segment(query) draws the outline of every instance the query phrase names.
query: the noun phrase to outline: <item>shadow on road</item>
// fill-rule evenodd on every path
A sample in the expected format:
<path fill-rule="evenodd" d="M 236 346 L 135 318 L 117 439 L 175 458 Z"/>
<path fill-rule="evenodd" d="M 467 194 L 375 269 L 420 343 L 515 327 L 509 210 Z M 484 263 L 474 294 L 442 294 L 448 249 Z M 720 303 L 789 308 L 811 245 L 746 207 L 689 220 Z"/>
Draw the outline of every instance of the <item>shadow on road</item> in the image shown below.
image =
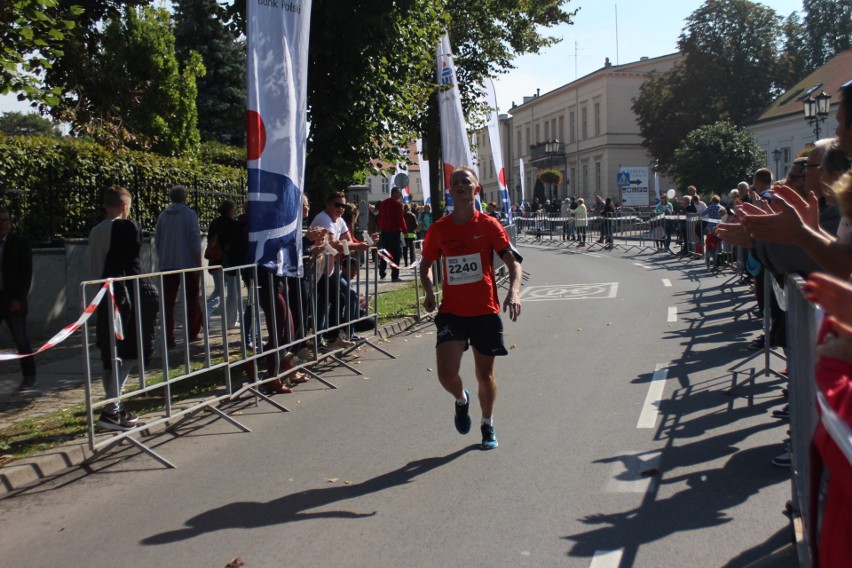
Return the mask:
<path fill-rule="evenodd" d="M 158 545 L 176 542 L 220 530 L 239 528 L 247 529 L 321 518 L 355 519 L 374 516 L 378 512 L 360 513 L 342 510 L 314 512 L 306 511 L 409 483 L 416 477 L 443 466 L 471 451 L 480 449 L 478 443 L 441 457 L 434 457 L 413 461 L 400 468 L 357 484 L 326 487 L 290 494 L 268 502 L 236 502 L 204 512 L 186 521 L 186 528 L 166 532 L 150 536 L 140 542 L 145 545 Z"/>

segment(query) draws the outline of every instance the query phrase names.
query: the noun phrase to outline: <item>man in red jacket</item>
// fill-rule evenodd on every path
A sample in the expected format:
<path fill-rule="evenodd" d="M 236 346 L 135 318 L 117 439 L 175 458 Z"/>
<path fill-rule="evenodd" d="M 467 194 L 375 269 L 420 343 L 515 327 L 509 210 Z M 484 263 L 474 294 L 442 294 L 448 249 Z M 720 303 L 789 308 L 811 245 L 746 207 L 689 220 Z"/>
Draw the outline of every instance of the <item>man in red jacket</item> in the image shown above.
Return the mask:
<path fill-rule="evenodd" d="M 403 212 L 403 207 L 401 201 L 402 193 L 399 188 L 394 188 L 391 193 L 391 197 L 382 201 L 378 216 L 378 223 L 380 231 L 380 245 L 386 249 L 396 264 L 400 264 L 402 253 L 402 234 L 406 232 L 407 228 Z M 387 263 L 382 259 L 379 266 L 380 278 L 384 279 L 386 275 Z M 391 267 L 392 282 L 397 282 L 401 281 L 398 268 Z"/>

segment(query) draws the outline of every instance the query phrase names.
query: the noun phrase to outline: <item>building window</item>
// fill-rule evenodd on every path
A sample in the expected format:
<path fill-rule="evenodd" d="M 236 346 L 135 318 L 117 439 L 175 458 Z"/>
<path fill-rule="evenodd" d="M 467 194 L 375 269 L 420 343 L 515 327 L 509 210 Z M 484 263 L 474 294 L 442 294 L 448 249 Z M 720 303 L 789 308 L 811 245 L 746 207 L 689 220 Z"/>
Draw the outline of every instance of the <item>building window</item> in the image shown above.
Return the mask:
<path fill-rule="evenodd" d="M 574 184 L 575 189 L 577 184 L 576 172 L 576 168 L 572 167 L 570 170 L 569 185 Z"/>
<path fill-rule="evenodd" d="M 588 138 L 588 115 L 587 108 L 583 107 L 581 110 L 581 130 L 582 128 L 581 140 L 584 140 Z"/>
<path fill-rule="evenodd" d="M 575 111 L 571 111 L 569 114 L 570 143 L 574 143 L 576 140 L 576 124 Z"/>
<path fill-rule="evenodd" d="M 381 182 L 381 190 L 383 194 L 388 194 L 389 192 L 389 179 L 385 177 L 382 177 Z"/>
<path fill-rule="evenodd" d="M 550 123 L 547 121 L 545 121 L 544 126 L 544 137 L 545 141 L 549 140 L 551 139 L 550 132 Z"/>
<path fill-rule="evenodd" d="M 530 133 L 530 128 L 526 126 L 525 131 L 526 144 L 525 147 L 525 155 L 528 151 L 531 146 Z"/>
<path fill-rule="evenodd" d="M 564 130 L 564 116 L 559 116 L 558 121 L 558 139 L 564 142 L 565 141 Z"/>
<path fill-rule="evenodd" d="M 600 192 L 602 188 L 602 173 L 601 162 L 597 161 L 594 165 L 595 165 L 595 191 Z"/>
<path fill-rule="evenodd" d="M 791 157 L 791 147 L 782 147 L 782 160 L 780 174 L 782 176 L 786 176 L 786 172 L 788 172 L 790 168 L 792 162 Z"/>
<path fill-rule="evenodd" d="M 601 133 L 601 113 L 600 102 L 594 102 L 594 128 L 595 136 L 599 136 Z"/>
<path fill-rule="evenodd" d="M 534 125 L 535 138 L 535 142 L 533 143 L 537 144 L 541 141 L 540 134 L 540 123 L 539 125 L 538 123 Z"/>
<path fill-rule="evenodd" d="M 583 176 L 582 183 L 583 193 L 588 195 L 589 185 L 589 176 L 588 165 L 584 164 L 582 167 L 582 178 Z"/>

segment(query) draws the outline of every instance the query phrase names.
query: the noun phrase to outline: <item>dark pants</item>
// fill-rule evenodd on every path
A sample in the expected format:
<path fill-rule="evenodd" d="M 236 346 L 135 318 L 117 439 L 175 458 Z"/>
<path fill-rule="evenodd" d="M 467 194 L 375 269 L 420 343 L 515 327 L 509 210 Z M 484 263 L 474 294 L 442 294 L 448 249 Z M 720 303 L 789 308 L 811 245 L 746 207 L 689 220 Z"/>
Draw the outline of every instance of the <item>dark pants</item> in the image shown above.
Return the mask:
<path fill-rule="evenodd" d="M 28 354 L 33 352 L 26 331 L 26 311 L 20 310 L 11 313 L 8 308 L 9 303 L 9 299 L 2 290 L 0 292 L 0 323 L 5 321 L 9 329 L 15 346 L 19 354 Z M 36 365 L 33 357 L 27 357 L 19 360 L 24 378 L 34 378 L 36 375 Z"/>
<path fill-rule="evenodd" d="M 184 297 L 187 313 L 188 325 L 187 336 L 190 341 L 197 339 L 200 334 L 202 326 L 202 318 L 199 300 L 199 273 L 184 273 L 186 286 Z M 174 311 L 181 280 L 181 274 L 163 275 L 164 299 L 166 331 L 167 342 L 172 346 L 175 342 L 175 322 Z"/>
<path fill-rule="evenodd" d="M 291 343 L 294 339 L 293 321 L 290 308 L 287 303 L 285 296 L 285 286 L 282 278 L 278 277 L 271 278 L 260 270 L 259 279 L 261 280 L 258 291 L 260 305 L 264 312 L 269 334 L 269 341 L 264 347 L 264 351 L 276 349 L 276 337 L 278 347 Z M 277 375 L 279 370 L 275 368 L 276 356 L 274 352 L 267 357 L 267 368 L 268 376 Z M 279 360 L 283 357 L 283 352 L 277 356 Z M 270 296 L 270 279 L 272 286 L 272 293 Z"/>
<path fill-rule="evenodd" d="M 401 231 L 385 232 L 384 230 L 380 235 L 382 247 L 387 250 L 393 260 L 397 265 L 401 262 L 402 256 Z M 384 278 L 386 274 L 387 262 L 382 259 L 379 264 L 379 269 L 380 277 Z M 399 279 L 399 269 L 391 267 L 391 275 L 393 280 Z"/>

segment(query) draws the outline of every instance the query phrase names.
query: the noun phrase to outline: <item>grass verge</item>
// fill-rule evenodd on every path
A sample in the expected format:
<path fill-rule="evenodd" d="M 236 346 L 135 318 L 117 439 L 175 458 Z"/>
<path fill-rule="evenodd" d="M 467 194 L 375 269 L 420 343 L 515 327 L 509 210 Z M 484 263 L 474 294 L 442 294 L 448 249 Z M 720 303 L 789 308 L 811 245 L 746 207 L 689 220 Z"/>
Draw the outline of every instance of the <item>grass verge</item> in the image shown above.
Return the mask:
<path fill-rule="evenodd" d="M 54 411 L 38 417 L 25 419 L 0 430 L 0 465 L 34 455 L 73 440 L 84 438 L 87 434 L 87 420 L 85 403 Z M 381 294 L 379 302 L 379 325 L 402 318 L 418 315 L 415 283 L 409 283 L 404 287 Z M 172 384 L 173 403 L 212 392 L 224 384 L 223 370 L 218 369 Z M 162 410 L 166 407 L 162 391 L 155 390 L 125 401 L 127 408 L 139 416 Z M 147 385 L 159 384 L 164 380 L 162 375 L 148 378 Z M 170 377 L 175 378 L 183 374 L 183 368 L 170 371 Z M 198 370 L 202 365 L 192 365 L 192 371 Z"/>

